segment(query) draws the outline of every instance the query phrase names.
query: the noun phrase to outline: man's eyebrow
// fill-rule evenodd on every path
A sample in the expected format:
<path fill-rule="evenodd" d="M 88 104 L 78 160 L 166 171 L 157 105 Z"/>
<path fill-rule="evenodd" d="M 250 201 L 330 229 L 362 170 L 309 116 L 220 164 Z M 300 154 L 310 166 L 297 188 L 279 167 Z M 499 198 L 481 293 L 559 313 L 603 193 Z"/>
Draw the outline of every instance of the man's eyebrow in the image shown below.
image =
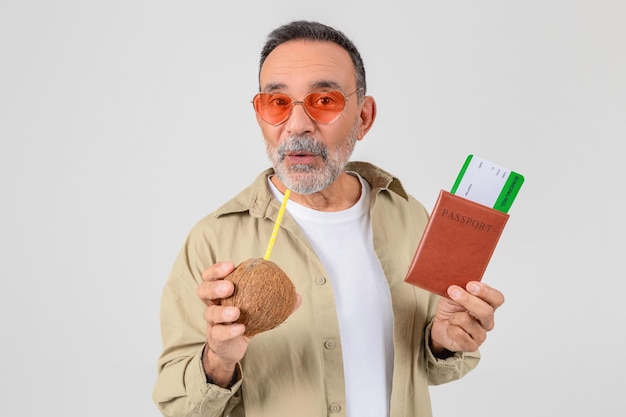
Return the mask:
<path fill-rule="evenodd" d="M 325 80 L 320 80 L 322 81 L 317 81 L 311 84 L 310 89 L 313 90 L 321 90 L 326 89 L 341 90 L 341 86 L 337 83 L 333 81 Z M 283 83 L 267 83 L 262 90 L 264 92 L 273 92 L 286 89 L 287 85 Z"/>
<path fill-rule="evenodd" d="M 337 83 L 333 81 L 324 80 L 322 81 L 318 81 L 312 84 L 312 88 L 315 89 L 332 89 L 341 90 L 341 86 Z"/>
<path fill-rule="evenodd" d="M 286 88 L 286 85 L 282 83 L 269 83 L 271 84 L 266 84 L 262 90 L 264 92 L 273 92 L 278 90 L 282 90 Z"/>

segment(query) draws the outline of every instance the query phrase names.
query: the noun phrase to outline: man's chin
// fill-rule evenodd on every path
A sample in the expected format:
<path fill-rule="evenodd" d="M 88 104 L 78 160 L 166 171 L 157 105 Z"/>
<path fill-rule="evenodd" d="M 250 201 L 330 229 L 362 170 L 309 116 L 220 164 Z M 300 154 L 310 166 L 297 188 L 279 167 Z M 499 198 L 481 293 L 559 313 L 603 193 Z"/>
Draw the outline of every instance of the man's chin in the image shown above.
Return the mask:
<path fill-rule="evenodd" d="M 288 175 L 301 176 L 306 176 L 321 175 L 322 170 L 311 165 L 305 164 L 296 164 L 298 165 L 293 165 L 289 167 L 288 171 Z"/>
<path fill-rule="evenodd" d="M 305 173 L 301 173 L 290 171 L 286 178 L 279 176 L 279 178 L 283 184 L 293 192 L 300 194 L 311 194 L 319 191 L 324 188 L 320 180 L 319 176 L 309 172 Z"/>

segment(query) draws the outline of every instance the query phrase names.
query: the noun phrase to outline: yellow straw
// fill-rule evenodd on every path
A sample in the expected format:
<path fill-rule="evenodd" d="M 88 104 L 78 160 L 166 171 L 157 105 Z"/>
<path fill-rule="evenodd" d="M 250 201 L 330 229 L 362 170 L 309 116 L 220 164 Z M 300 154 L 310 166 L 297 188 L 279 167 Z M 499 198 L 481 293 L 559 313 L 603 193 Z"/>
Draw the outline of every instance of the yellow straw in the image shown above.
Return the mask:
<path fill-rule="evenodd" d="M 290 194 L 290 190 L 288 188 L 285 192 L 273 230 L 264 256 L 264 260 L 269 260 L 274 244 L 280 225 L 284 212 L 286 204 L 288 200 Z"/>

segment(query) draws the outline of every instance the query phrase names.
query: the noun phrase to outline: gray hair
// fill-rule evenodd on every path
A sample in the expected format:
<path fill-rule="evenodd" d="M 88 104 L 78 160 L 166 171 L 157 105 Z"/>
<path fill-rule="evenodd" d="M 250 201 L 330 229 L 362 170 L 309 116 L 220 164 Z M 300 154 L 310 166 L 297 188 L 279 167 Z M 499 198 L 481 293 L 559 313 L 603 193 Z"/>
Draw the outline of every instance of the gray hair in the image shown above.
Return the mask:
<path fill-rule="evenodd" d="M 338 45 L 348 52 L 354 65 L 356 73 L 356 85 L 357 89 L 362 89 L 362 94 L 366 93 L 366 78 L 364 65 L 359 51 L 350 39 L 340 31 L 331 27 L 317 22 L 300 20 L 289 23 L 279 27 L 270 32 L 261 53 L 259 72 L 269 54 L 278 46 L 286 42 L 294 40 L 304 40 L 332 42 Z"/>

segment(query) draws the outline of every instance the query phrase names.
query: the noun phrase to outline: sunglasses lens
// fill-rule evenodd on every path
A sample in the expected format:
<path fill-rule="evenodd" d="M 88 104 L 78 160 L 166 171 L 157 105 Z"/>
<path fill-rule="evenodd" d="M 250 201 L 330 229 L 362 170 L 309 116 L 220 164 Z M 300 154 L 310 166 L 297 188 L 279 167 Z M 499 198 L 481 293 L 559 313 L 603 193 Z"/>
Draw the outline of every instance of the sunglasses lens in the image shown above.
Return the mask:
<path fill-rule="evenodd" d="M 332 123 L 344 109 L 346 100 L 345 96 L 340 91 L 328 91 L 311 93 L 306 96 L 303 102 L 296 102 L 303 105 L 308 115 L 315 121 L 319 123 L 326 124 Z M 259 93 L 253 99 L 254 109 L 262 120 L 273 125 L 279 125 L 288 119 L 291 113 L 293 102 L 291 98 L 285 94 Z"/>
<path fill-rule="evenodd" d="M 284 94 L 259 93 L 255 96 L 253 101 L 255 110 L 260 117 L 266 122 L 275 125 L 279 124 L 286 120 L 290 114 L 292 101 L 290 97 Z"/>
<path fill-rule="evenodd" d="M 340 91 L 328 91 L 327 92 L 311 93 L 305 97 L 304 105 L 311 118 L 320 123 L 325 124 L 332 123 L 339 115 L 343 111 L 345 104 L 345 97 Z"/>

